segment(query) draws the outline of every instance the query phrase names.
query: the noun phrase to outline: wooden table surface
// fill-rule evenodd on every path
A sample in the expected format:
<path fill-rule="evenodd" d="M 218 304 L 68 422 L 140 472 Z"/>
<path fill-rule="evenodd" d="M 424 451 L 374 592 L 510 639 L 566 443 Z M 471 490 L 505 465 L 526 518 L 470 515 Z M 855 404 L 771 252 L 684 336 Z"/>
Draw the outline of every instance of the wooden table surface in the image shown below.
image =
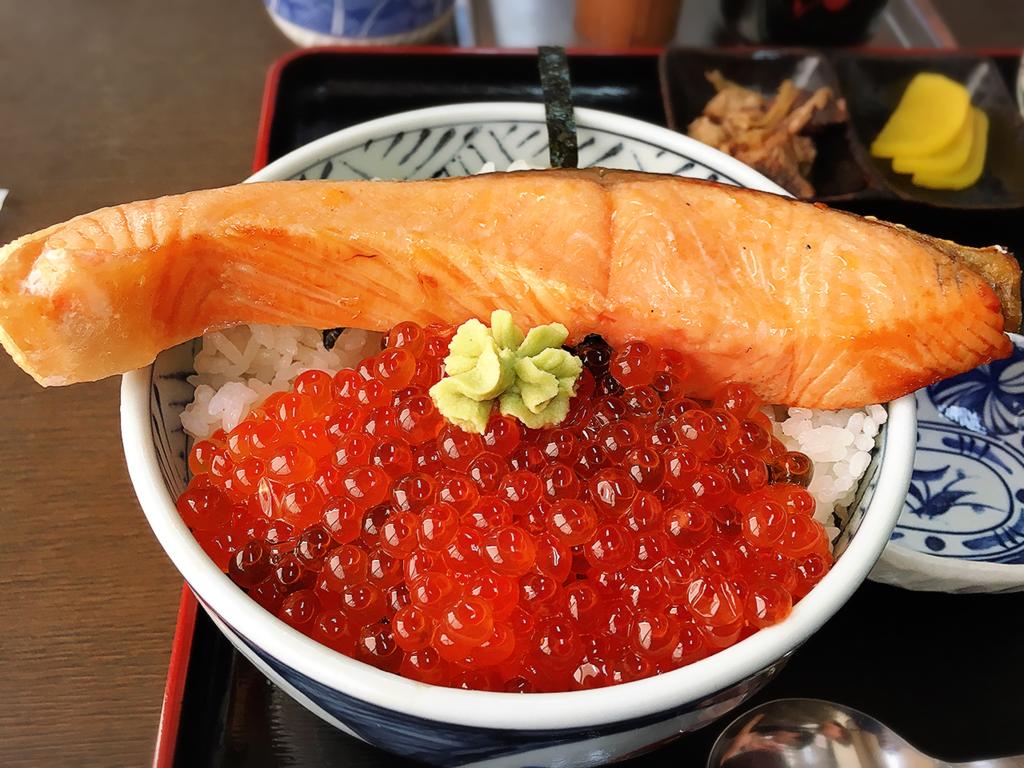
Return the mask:
<path fill-rule="evenodd" d="M 181 581 L 151 534 L 131 490 L 120 447 L 117 380 L 43 391 L 0 353 L 0 411 L 5 415 L 0 444 L 0 666 L 0 765 L 139 766 L 150 762 Z M 12 190 L 0 215 L 0 242 L 102 205 L 235 182 L 249 173 L 264 75 L 270 63 L 292 47 L 270 23 L 257 0 L 10 0 L 0 3 L 0 186 Z"/>
<path fill-rule="evenodd" d="M 181 580 L 150 532 L 133 494 L 120 448 L 117 379 L 44 391 L 0 352 L 0 413 L 4 413 L 0 460 L 0 766 L 142 766 L 151 759 Z M 0 214 L 0 242 L 106 204 L 235 182 L 249 174 L 264 76 L 269 64 L 292 47 L 271 24 L 258 0 L 102 0 L 0 1 L 0 186 L 12 190 Z"/>

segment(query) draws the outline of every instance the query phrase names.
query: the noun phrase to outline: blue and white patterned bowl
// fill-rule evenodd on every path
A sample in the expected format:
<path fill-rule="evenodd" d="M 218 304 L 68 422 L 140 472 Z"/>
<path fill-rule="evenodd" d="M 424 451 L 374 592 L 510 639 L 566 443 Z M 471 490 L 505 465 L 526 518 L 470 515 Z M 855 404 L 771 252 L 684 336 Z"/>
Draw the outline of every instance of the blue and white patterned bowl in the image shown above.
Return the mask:
<path fill-rule="evenodd" d="M 173 501 L 185 485 L 186 445 L 178 415 L 192 393 L 184 378 L 192 368 L 192 343 L 162 353 L 151 367 L 125 376 L 122 388 L 122 433 L 128 465 L 139 500 L 158 539 L 227 638 L 268 677 L 312 711 L 338 728 L 385 749 L 437 765 L 527 766 L 536 765 L 583 766 L 613 761 L 650 748 L 720 718 L 764 685 L 782 666 L 789 655 L 839 608 L 863 580 L 888 539 L 909 485 L 915 434 L 914 400 L 908 396 L 888 405 L 889 419 L 857 502 L 839 540 L 837 564 L 781 624 L 762 631 L 709 658 L 666 674 L 604 690 L 526 695 L 477 692 L 429 686 L 395 676 L 343 656 L 294 631 L 247 597 L 207 558 L 177 514 Z M 504 169 L 514 157 L 546 164 L 546 137 L 542 104 L 462 104 L 395 115 L 341 131 L 293 152 L 255 175 L 252 180 L 299 178 L 425 178 L 472 173 L 489 161 Z M 577 109 L 581 164 L 676 173 L 780 192 L 771 182 L 732 158 L 666 129 L 608 113 Z"/>
<path fill-rule="evenodd" d="M 264 0 L 265 6 L 272 20 L 287 37 L 300 46 L 360 44 L 395 45 L 422 42 L 435 37 L 450 21 L 455 0 Z"/>
<path fill-rule="evenodd" d="M 919 422 L 915 463 L 907 500 L 888 547 L 871 578 L 910 588 L 937 591 L 1024 591 L 1024 337 L 1010 334 L 1015 348 L 1012 356 L 923 389 L 916 394 Z"/>

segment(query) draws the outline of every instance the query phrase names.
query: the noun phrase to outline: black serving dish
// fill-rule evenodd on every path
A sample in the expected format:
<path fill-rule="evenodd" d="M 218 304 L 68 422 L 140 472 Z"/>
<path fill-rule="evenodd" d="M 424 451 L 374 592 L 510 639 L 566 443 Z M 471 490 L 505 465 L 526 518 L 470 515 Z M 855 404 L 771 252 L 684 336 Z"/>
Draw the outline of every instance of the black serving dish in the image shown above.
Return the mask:
<path fill-rule="evenodd" d="M 843 94 L 846 98 L 857 142 L 854 148 L 873 185 L 905 200 L 958 209 L 1008 209 L 1024 207 L 1024 123 L 996 62 L 986 57 L 960 54 L 930 55 L 840 53 L 833 57 Z M 974 186 L 959 191 L 931 190 L 912 185 L 909 175 L 893 173 L 890 160 L 871 157 L 867 149 L 897 105 L 904 90 L 914 75 L 924 71 L 940 73 L 964 85 L 971 94 L 973 104 L 987 112 L 990 123 L 986 163 L 982 176 Z"/>
<path fill-rule="evenodd" d="M 662 59 L 662 73 L 669 127 L 686 134 L 688 125 L 701 114 L 704 107 L 716 93 L 705 74 L 717 69 L 729 80 L 771 97 L 784 80 L 791 79 L 798 88 L 812 92 L 821 87 L 829 87 L 837 96 L 841 96 L 838 80 L 830 63 L 822 53 L 807 49 L 730 50 L 677 48 L 667 50 Z M 853 148 L 854 141 L 848 124 L 828 126 L 814 136 L 817 155 L 811 173 L 810 181 L 816 192 L 814 199 L 830 202 L 854 198 L 867 192 L 868 182 Z"/>

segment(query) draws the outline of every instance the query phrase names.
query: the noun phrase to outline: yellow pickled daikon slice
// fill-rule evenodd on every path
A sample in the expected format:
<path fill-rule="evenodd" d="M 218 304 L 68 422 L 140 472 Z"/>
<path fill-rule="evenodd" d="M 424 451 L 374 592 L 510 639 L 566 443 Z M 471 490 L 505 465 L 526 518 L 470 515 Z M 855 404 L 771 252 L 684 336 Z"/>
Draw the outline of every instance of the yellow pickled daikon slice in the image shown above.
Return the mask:
<path fill-rule="evenodd" d="M 964 166 L 952 173 L 940 174 L 925 172 L 915 173 L 912 177 L 912 183 L 918 186 L 933 189 L 961 190 L 971 186 L 978 181 L 984 168 L 987 148 L 988 118 L 985 112 L 974 107 L 971 111 L 971 118 L 974 123 L 971 148 L 967 161 Z"/>
<path fill-rule="evenodd" d="M 962 85 L 939 74 L 924 72 L 915 76 L 905 90 L 896 109 L 871 145 L 870 152 L 876 157 L 889 158 L 899 156 L 926 155 L 940 150 L 953 141 L 969 117 L 970 97 L 967 91 Z"/>
<path fill-rule="evenodd" d="M 892 168 L 895 172 L 903 174 L 924 173 L 932 176 L 955 173 L 966 164 L 971 151 L 975 121 L 972 116 L 965 120 L 962 128 L 954 138 L 952 142 L 936 152 L 925 155 L 898 155 L 893 158 Z"/>

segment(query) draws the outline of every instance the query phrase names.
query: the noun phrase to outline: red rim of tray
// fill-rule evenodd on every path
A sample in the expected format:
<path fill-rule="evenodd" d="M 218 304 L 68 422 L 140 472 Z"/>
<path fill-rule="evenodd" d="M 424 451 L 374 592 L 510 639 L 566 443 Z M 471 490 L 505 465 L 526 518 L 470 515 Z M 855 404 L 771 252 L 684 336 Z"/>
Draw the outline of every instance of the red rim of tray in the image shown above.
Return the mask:
<path fill-rule="evenodd" d="M 154 768 L 169 768 L 173 765 L 183 698 L 191 653 L 198 603 L 189 586 L 183 583 L 162 703 L 153 762 Z"/>

